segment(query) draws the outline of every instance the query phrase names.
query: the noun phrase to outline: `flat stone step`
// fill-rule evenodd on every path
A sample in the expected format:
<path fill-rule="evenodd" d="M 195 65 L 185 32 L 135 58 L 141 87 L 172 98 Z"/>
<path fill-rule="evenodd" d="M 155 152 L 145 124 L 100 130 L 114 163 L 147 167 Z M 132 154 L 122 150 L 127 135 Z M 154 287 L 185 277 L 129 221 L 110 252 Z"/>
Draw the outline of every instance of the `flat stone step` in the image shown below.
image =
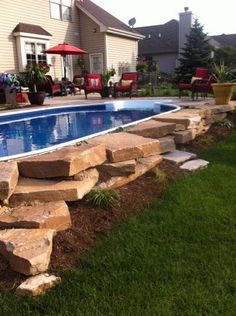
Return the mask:
<path fill-rule="evenodd" d="M 124 162 L 109 163 L 105 163 L 98 167 L 99 172 L 106 175 L 115 176 L 126 176 L 130 174 L 135 173 L 136 169 L 136 162 L 133 158 L 132 160 L 122 161 Z"/>
<path fill-rule="evenodd" d="M 0 231 L 0 253 L 8 260 L 10 264 L 12 269 L 18 272 L 22 273 L 26 275 L 33 275 L 41 273 L 46 271 L 48 267 L 52 250 L 52 244 L 53 236 L 55 231 L 50 229 L 10 229 Z"/>
<path fill-rule="evenodd" d="M 160 153 L 160 144 L 158 140 L 150 138 L 145 138 L 141 136 L 128 133 L 124 132 L 118 133 L 112 133 L 100 136 L 87 140 L 88 143 L 93 145 L 100 144 L 104 144 L 107 152 L 107 156 L 110 162 L 117 162 L 144 157 Z"/>
<path fill-rule="evenodd" d="M 152 118 L 158 121 L 165 122 L 174 123 L 178 125 L 183 125 L 185 129 L 190 129 L 195 127 L 201 123 L 202 117 L 197 110 L 180 110 L 180 111 L 163 115 Z"/>
<path fill-rule="evenodd" d="M 71 226 L 71 219 L 69 211 L 67 204 L 63 201 L 56 201 L 54 202 L 42 203 L 38 205 L 30 206 L 22 206 L 14 208 L 9 208 L 4 210 L 0 214 L 0 228 L 7 228 L 11 227 L 18 228 L 40 228 L 55 229 L 56 231 L 60 231 L 65 230 Z"/>
<path fill-rule="evenodd" d="M 191 159 L 192 159 L 196 158 L 196 154 L 191 153 L 183 151 L 177 150 L 174 151 L 163 155 L 163 159 L 173 163 L 176 164 L 180 164 L 185 162 Z"/>
<path fill-rule="evenodd" d="M 209 163 L 208 161 L 201 159 L 196 159 L 189 161 L 184 163 L 184 164 L 180 166 L 180 169 L 189 171 L 193 172 L 207 167 Z"/>
<path fill-rule="evenodd" d="M 127 132 L 145 137 L 154 138 L 160 138 L 168 135 L 172 133 L 175 129 L 176 125 L 175 123 L 161 122 L 152 119 L 138 124 L 129 128 L 128 128 Z"/>
<path fill-rule="evenodd" d="M 40 295 L 44 294 L 47 290 L 53 288 L 57 284 L 61 282 L 61 278 L 56 276 L 47 274 L 48 273 L 43 273 L 29 278 L 19 285 L 16 290 L 16 294 L 21 295 L 37 296 Z"/>
<path fill-rule="evenodd" d="M 189 129 L 189 130 L 180 131 L 176 132 L 173 133 L 175 142 L 177 144 L 185 144 L 189 142 L 194 139 L 194 135 L 195 136 L 192 130 Z"/>
<path fill-rule="evenodd" d="M 175 147 L 174 137 L 172 136 L 168 136 L 160 138 L 159 137 L 160 147 L 160 154 L 162 154 L 175 151 L 176 145 Z"/>
<path fill-rule="evenodd" d="M 141 176 L 153 168 L 163 160 L 162 156 L 158 155 L 154 155 L 152 156 L 143 158 L 139 158 L 137 162 L 135 173 L 131 174 L 127 176 L 119 176 L 110 178 L 109 180 L 100 184 L 99 187 L 106 188 L 117 188 L 125 185 Z"/>
<path fill-rule="evenodd" d="M 6 202 L 13 193 L 17 184 L 19 174 L 18 169 L 17 163 L 16 161 L 13 161 L 9 162 L 1 162 L 0 165 L 0 200 L 4 202 Z"/>
<path fill-rule="evenodd" d="M 89 170 L 84 171 L 91 176 L 83 177 L 83 180 L 70 181 L 62 180 L 45 180 L 26 178 L 20 178 L 20 179 L 14 193 L 11 197 L 9 201 L 11 206 L 16 206 L 21 204 L 30 203 L 36 201 L 42 201 L 46 202 L 53 201 L 75 201 L 80 199 L 92 189 L 97 182 L 99 177 L 97 170 L 93 168 Z"/>
<path fill-rule="evenodd" d="M 79 146 L 72 146 L 68 147 L 49 153 L 21 160 L 18 163 L 20 174 L 25 177 L 38 178 L 45 179 L 43 178 L 66 177 L 72 176 L 82 171 L 95 166 L 102 164 L 106 159 L 106 155 L 105 146 L 101 144 L 91 145 L 87 144 L 83 144 Z"/>

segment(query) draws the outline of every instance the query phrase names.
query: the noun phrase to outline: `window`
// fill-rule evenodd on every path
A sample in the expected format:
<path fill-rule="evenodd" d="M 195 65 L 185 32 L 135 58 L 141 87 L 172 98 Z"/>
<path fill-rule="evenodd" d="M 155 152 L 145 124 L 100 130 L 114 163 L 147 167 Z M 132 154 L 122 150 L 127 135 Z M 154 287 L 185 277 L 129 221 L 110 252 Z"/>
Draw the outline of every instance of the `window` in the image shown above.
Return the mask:
<path fill-rule="evenodd" d="M 26 61 L 27 65 L 33 63 L 47 63 L 47 58 L 45 53 L 43 52 L 46 50 L 46 46 L 44 43 L 30 42 L 25 42 L 25 47 Z"/>
<path fill-rule="evenodd" d="M 100 53 L 96 53 L 98 54 L 90 54 L 90 72 L 93 73 L 103 73 L 103 55 Z"/>
<path fill-rule="evenodd" d="M 72 19 L 72 1 L 70 0 L 50 0 L 50 4 L 51 18 L 67 21 L 71 21 Z"/>

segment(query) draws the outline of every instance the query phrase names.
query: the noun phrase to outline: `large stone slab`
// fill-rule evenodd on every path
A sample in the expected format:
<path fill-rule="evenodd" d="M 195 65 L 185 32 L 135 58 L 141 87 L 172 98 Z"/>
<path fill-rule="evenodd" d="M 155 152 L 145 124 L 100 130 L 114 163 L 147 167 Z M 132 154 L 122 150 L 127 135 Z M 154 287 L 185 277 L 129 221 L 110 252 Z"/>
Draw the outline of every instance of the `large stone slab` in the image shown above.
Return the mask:
<path fill-rule="evenodd" d="M 55 201 L 32 206 L 23 206 L 14 208 L 10 208 L 6 209 L 0 214 L 0 227 L 3 228 L 11 227 L 20 228 L 43 228 L 54 229 L 57 231 L 65 230 L 71 226 L 71 219 L 68 207 L 64 201 Z"/>
<path fill-rule="evenodd" d="M 183 163 L 188 160 L 196 158 L 196 154 L 191 153 L 183 151 L 177 150 L 174 151 L 163 155 L 163 159 L 176 164 L 180 164 Z"/>
<path fill-rule="evenodd" d="M 8 260 L 10 264 L 12 269 L 18 272 L 22 273 L 26 275 L 33 275 L 41 273 L 46 271 L 48 267 L 52 250 L 52 243 L 54 232 L 54 230 L 48 229 L 12 229 L 0 231 L 0 253 Z"/>
<path fill-rule="evenodd" d="M 138 135 L 145 137 L 154 138 L 160 138 L 170 134 L 175 130 L 176 124 L 172 123 L 164 122 L 159 122 L 155 120 L 150 120 L 143 122 L 131 127 L 127 130 L 130 133 Z"/>
<path fill-rule="evenodd" d="M 147 172 L 153 168 L 163 160 L 162 156 L 158 155 L 154 155 L 152 156 L 138 159 L 135 173 L 131 174 L 127 176 L 121 176 L 113 177 L 107 181 L 100 184 L 99 187 L 106 188 L 117 188 L 123 186 L 132 181 L 133 181 Z"/>
<path fill-rule="evenodd" d="M 181 131 L 175 132 L 173 133 L 175 142 L 177 144 L 185 144 L 189 142 L 194 139 L 194 133 L 190 129 L 188 130 Z"/>
<path fill-rule="evenodd" d="M 38 178 L 68 177 L 76 174 L 79 172 L 98 165 L 102 164 L 106 159 L 105 145 L 100 144 L 92 145 L 86 144 L 82 144 L 84 145 L 67 147 L 50 153 L 29 158 L 22 160 L 18 162 L 20 174 L 25 177 Z"/>
<path fill-rule="evenodd" d="M 17 184 L 19 174 L 17 165 L 18 164 L 14 161 L 10 162 L 4 162 L 0 163 L 0 200 L 3 201 L 7 201 L 14 191 Z"/>
<path fill-rule="evenodd" d="M 197 110 L 182 110 L 180 111 L 171 113 L 155 117 L 154 118 L 155 120 L 165 122 L 174 123 L 180 126 L 184 126 L 185 129 L 190 129 L 196 127 L 201 122 L 202 118 L 200 114 L 199 114 Z M 178 126 L 178 131 L 179 129 L 179 127 Z"/>
<path fill-rule="evenodd" d="M 131 160 L 121 162 L 113 163 L 105 163 L 98 167 L 99 172 L 106 175 L 115 176 L 125 176 L 130 174 L 135 173 L 136 169 L 136 161 L 133 159 Z"/>
<path fill-rule="evenodd" d="M 201 159 L 193 159 L 195 160 L 188 161 L 184 163 L 184 164 L 180 166 L 180 169 L 193 172 L 207 167 L 209 163 L 208 161 Z"/>
<path fill-rule="evenodd" d="M 166 136 L 166 137 L 159 138 L 160 146 L 160 152 L 158 153 L 163 154 L 169 152 L 173 152 L 175 150 L 176 146 L 175 147 L 174 137 L 170 136 Z"/>
<path fill-rule="evenodd" d="M 26 202 L 41 201 L 58 201 L 62 200 L 67 201 L 75 201 L 83 198 L 83 196 L 89 192 L 94 186 L 97 183 L 99 175 L 98 172 L 94 172 L 94 177 L 86 177 L 81 181 L 79 180 L 75 181 L 45 180 L 25 178 L 20 178 L 20 179 L 14 193 L 10 199 L 10 205 L 13 206 L 21 204 Z"/>
<path fill-rule="evenodd" d="M 61 281 L 61 278 L 56 276 L 47 274 L 48 273 L 43 273 L 29 278 L 18 286 L 16 290 L 16 294 L 21 295 L 37 296 L 43 294 L 48 290 L 52 288 Z"/>
<path fill-rule="evenodd" d="M 93 145 L 100 144 L 104 144 L 106 148 L 109 161 L 114 162 L 127 161 L 125 160 L 135 159 L 152 155 L 160 153 L 160 144 L 158 140 L 150 138 L 145 138 L 141 136 L 123 132 L 119 133 L 113 133 L 100 136 L 87 140 L 88 143 Z"/>

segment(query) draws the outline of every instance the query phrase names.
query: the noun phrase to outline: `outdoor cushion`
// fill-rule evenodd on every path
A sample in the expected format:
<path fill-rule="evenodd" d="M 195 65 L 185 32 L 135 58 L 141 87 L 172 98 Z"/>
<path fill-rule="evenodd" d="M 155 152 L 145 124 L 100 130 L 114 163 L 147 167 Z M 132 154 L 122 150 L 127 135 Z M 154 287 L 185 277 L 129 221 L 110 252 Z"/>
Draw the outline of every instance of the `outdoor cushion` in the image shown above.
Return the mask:
<path fill-rule="evenodd" d="M 134 81 L 132 80 L 121 80 L 121 85 L 124 86 L 130 86 L 130 84 Z"/>
<path fill-rule="evenodd" d="M 95 78 L 91 78 L 87 79 L 89 80 L 89 86 L 93 87 L 97 87 L 99 84 L 99 79 Z"/>

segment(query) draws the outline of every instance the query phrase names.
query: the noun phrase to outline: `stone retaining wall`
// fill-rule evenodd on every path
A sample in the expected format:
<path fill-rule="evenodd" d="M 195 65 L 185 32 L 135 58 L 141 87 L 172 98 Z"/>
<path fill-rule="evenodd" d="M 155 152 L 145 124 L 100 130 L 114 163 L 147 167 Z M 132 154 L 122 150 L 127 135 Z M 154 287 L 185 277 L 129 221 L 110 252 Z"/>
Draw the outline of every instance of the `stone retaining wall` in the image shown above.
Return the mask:
<path fill-rule="evenodd" d="M 81 145 L 67 147 L 53 152 L 15 161 L 0 163 L 0 201 L 10 206 L 0 207 L 0 227 L 4 229 L 0 231 L 0 253 L 8 259 L 13 269 L 27 275 L 41 273 L 46 271 L 49 263 L 52 246 L 53 236 L 59 231 L 67 229 L 71 224 L 70 214 L 65 202 L 79 200 L 95 186 L 116 188 L 134 180 L 161 162 L 163 158 L 163 154 L 173 152 L 176 144 L 183 144 L 206 132 L 213 123 L 226 117 L 227 113 L 233 109 L 233 105 L 214 106 L 210 105 L 197 105 L 193 108 L 181 110 L 177 112 L 154 117 L 149 120 L 128 128 L 124 131 L 119 133 L 112 133 L 90 139 Z M 102 182 L 98 180 L 101 175 L 108 180 Z M 15 229 L 5 229 L 10 227 Z"/>

